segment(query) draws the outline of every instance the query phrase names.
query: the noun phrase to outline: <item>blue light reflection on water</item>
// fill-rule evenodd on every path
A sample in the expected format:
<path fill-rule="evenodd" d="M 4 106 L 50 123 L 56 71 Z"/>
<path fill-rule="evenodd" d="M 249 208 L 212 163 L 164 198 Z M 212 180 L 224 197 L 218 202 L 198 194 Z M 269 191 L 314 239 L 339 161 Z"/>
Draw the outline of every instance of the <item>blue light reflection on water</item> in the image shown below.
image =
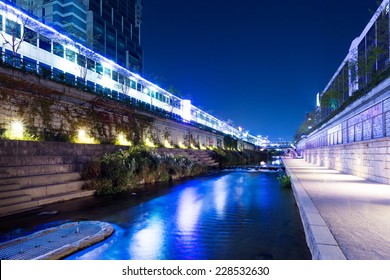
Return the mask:
<path fill-rule="evenodd" d="M 231 173 L 222 173 L 217 176 L 208 176 L 188 181 L 173 188 L 171 192 L 142 203 L 110 214 L 100 219 L 115 224 L 115 234 L 107 240 L 72 256 L 67 259 L 257 259 L 310 259 L 310 254 L 307 248 L 299 214 L 294 202 L 292 191 L 281 188 L 276 179 L 277 175 L 269 173 L 258 173 L 235 172 Z"/>

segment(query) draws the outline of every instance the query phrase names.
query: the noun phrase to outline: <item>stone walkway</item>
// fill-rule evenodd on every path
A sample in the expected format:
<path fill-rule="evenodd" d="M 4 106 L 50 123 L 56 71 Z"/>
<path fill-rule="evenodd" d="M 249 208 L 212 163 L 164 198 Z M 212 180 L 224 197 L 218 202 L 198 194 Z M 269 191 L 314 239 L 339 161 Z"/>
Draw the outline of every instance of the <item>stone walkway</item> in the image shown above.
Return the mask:
<path fill-rule="evenodd" d="M 370 181 L 351 175 L 344 174 L 337 171 L 310 164 L 301 159 L 292 159 L 284 158 L 287 173 L 290 175 L 305 230 L 307 240 L 314 259 L 340 259 L 363 260 L 390 260 L 390 186 Z"/>
<path fill-rule="evenodd" d="M 8 241 L 0 244 L 0 260 L 23 260 L 46 259 L 61 259 L 71 254 L 93 245 L 109 237 L 114 231 L 113 227 L 107 223 L 96 221 L 84 221 L 69 223 L 48 229 L 43 230 L 30 235 Z"/>

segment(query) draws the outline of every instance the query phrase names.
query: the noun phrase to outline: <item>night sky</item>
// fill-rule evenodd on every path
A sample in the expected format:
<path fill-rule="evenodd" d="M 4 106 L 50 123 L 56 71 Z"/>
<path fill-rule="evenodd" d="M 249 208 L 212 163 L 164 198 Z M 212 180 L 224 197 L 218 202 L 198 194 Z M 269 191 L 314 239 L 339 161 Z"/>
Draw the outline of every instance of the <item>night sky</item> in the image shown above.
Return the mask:
<path fill-rule="evenodd" d="M 241 126 L 253 135 L 269 136 L 269 140 L 291 140 L 300 123 L 304 121 L 305 113 L 315 109 L 316 93 L 323 90 L 347 54 L 352 40 L 360 35 L 379 5 L 376 0 L 219 0 L 144 0 L 142 35 L 142 43 L 144 50 L 144 77 L 166 89 L 172 86 L 181 91 L 184 97 L 191 99 L 194 105 L 223 120 L 232 120 L 235 127 Z"/>

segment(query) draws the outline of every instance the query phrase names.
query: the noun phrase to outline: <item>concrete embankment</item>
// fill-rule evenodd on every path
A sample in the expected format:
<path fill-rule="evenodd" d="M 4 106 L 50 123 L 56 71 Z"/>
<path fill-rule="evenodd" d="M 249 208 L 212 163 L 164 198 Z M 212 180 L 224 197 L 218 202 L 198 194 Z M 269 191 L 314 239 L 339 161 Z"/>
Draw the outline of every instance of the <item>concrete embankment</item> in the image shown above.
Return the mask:
<path fill-rule="evenodd" d="M 313 259 L 324 259 L 328 260 L 335 259 L 366 260 L 390 260 L 390 220 L 389 216 L 390 198 L 390 185 L 381 184 L 308 163 L 301 159 L 290 159 L 283 159 L 287 172 L 291 177 L 294 192 L 304 227 L 308 245 L 311 251 Z"/>

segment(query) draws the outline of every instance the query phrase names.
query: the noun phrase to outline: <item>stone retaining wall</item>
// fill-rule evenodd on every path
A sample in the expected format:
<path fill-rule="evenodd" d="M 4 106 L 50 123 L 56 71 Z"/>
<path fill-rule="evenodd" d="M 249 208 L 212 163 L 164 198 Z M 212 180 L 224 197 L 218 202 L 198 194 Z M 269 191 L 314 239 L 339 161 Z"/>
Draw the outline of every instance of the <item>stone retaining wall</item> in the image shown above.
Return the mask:
<path fill-rule="evenodd" d="M 358 143 L 345 144 L 305 150 L 305 158 L 308 162 L 337 170 L 344 173 L 355 175 L 362 178 L 367 179 L 386 184 L 390 184 L 390 137 L 389 137 L 379 139 L 357 142 Z"/>
<path fill-rule="evenodd" d="M 103 142 L 114 142 L 119 133 L 123 132 L 130 141 L 137 142 L 143 142 L 147 137 L 154 144 L 163 144 L 168 141 L 171 145 L 190 147 L 190 141 L 198 146 L 209 147 L 224 147 L 224 135 L 210 130 L 205 130 L 195 126 L 166 118 L 159 117 L 155 115 L 121 103 L 111 99 L 106 98 L 51 81 L 45 80 L 33 75 L 10 69 L 0 67 L 0 129 L 9 129 L 12 120 L 22 120 L 26 126 L 38 133 L 50 133 L 50 135 L 59 135 L 71 138 L 77 136 L 77 131 L 81 128 L 85 129 L 89 135 Z M 238 146 L 242 149 L 254 149 L 254 145 L 239 141 Z"/>

